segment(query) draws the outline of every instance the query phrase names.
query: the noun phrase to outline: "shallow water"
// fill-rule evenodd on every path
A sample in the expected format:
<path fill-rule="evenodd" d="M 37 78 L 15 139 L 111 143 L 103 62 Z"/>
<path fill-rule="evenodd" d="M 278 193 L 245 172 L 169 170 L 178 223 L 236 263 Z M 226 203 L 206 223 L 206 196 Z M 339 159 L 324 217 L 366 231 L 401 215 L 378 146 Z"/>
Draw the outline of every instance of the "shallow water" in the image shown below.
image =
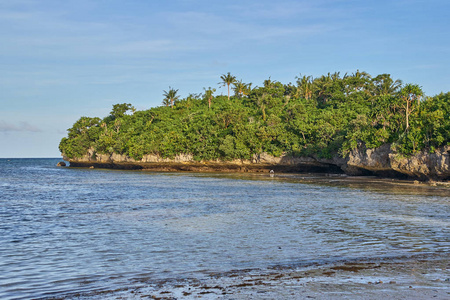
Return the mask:
<path fill-rule="evenodd" d="M 427 188 L 370 178 L 364 179 L 331 178 L 323 176 L 281 176 L 228 174 L 176 173 L 155 173 L 139 171 L 117 171 L 55 167 L 58 159 L 0 159 L 0 299 L 24 299 L 68 295 L 93 291 L 103 291 L 132 287 L 142 282 L 149 282 L 171 278 L 201 278 L 212 273 L 244 269 L 265 269 L 279 266 L 388 257 L 407 257 L 418 254 L 445 255 L 450 249 L 450 194 L 448 189 Z"/>

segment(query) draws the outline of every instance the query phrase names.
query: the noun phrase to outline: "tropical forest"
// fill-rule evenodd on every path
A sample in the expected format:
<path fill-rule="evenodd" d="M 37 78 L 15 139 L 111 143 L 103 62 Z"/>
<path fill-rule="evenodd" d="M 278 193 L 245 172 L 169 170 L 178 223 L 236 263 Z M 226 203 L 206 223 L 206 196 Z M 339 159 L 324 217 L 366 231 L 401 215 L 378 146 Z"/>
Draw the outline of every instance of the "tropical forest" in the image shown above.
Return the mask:
<path fill-rule="evenodd" d="M 376 148 L 387 143 L 398 153 L 407 156 L 423 150 L 431 152 L 442 146 L 450 145 L 450 92 L 427 97 L 418 84 L 405 84 L 400 80 L 393 79 L 388 73 L 375 76 L 358 71 L 352 74 L 329 73 L 316 78 L 300 75 L 296 77 L 295 83 L 283 83 L 268 78 L 259 86 L 244 82 L 229 73 L 218 76 L 219 86 L 204 88 L 202 92 L 189 94 L 186 98 L 180 97 L 177 89 L 170 87 L 162 93 L 160 106 L 138 111 L 129 103 L 115 104 L 107 117 L 80 117 L 68 131 L 68 135 L 61 140 L 59 149 L 68 158 L 83 157 L 91 148 L 98 154 L 122 154 L 139 161 L 144 155 L 153 154 L 165 158 L 172 158 L 181 153 L 191 155 L 196 161 L 250 159 L 256 154 L 266 153 L 276 157 L 284 155 L 295 157 L 310 156 L 330 158 L 336 155 L 344 156 L 356 148 Z M 216 90 L 223 86 L 222 96 Z"/>

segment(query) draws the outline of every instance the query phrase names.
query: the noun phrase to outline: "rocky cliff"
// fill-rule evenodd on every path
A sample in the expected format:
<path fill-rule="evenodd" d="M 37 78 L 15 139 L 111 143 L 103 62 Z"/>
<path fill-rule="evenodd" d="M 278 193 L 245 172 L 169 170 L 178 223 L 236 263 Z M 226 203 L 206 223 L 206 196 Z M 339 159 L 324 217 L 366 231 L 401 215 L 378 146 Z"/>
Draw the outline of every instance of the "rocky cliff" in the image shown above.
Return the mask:
<path fill-rule="evenodd" d="M 437 150 L 433 153 L 422 151 L 407 157 L 393 151 L 391 145 L 384 145 L 375 149 L 367 149 L 363 148 L 352 151 L 347 158 L 346 164 L 340 167 L 349 174 L 356 170 L 367 171 L 383 176 L 389 177 L 393 176 L 398 177 L 400 176 L 414 178 L 422 180 L 433 179 L 446 180 L 450 180 L 450 146 L 445 146 Z"/>
<path fill-rule="evenodd" d="M 419 152 L 412 156 L 406 157 L 393 151 L 391 145 L 387 144 L 375 149 L 367 149 L 363 147 L 354 150 L 345 157 L 336 156 L 331 159 L 326 159 L 315 157 L 292 157 L 288 156 L 274 157 L 263 153 L 255 156 L 250 160 L 219 161 L 195 161 L 190 154 L 180 154 L 172 159 L 164 158 L 154 155 L 146 155 L 140 160 L 135 160 L 124 155 L 114 154 L 110 155 L 98 154 L 92 149 L 83 157 L 75 159 L 71 159 L 64 156 L 64 160 L 69 161 L 71 167 L 94 167 L 124 169 L 145 169 L 163 171 L 210 171 L 233 172 L 268 172 L 272 170 L 279 172 L 314 172 L 345 173 L 349 175 L 377 175 L 382 177 L 411 178 L 422 180 L 450 180 L 450 146 L 442 147 L 433 153 L 425 152 Z"/>

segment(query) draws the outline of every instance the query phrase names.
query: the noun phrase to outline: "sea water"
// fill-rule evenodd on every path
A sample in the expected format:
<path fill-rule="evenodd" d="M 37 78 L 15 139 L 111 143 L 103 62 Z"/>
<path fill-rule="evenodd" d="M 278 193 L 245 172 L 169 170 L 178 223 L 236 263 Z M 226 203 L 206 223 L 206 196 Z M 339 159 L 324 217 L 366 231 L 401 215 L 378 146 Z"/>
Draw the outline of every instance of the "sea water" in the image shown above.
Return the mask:
<path fill-rule="evenodd" d="M 23 299 L 53 297 L 70 297 L 79 293 L 109 291 L 165 279 L 200 278 L 212 273 L 246 269 L 261 270 L 278 266 L 289 266 L 328 263 L 357 259 L 394 258 L 410 257 L 414 255 L 446 255 L 450 249 L 450 195 L 448 189 L 417 187 L 413 185 L 367 178 L 355 179 L 308 174 L 293 176 L 258 174 L 166 173 L 141 171 L 126 171 L 56 167 L 58 159 L 0 159 L 0 299 Z"/>

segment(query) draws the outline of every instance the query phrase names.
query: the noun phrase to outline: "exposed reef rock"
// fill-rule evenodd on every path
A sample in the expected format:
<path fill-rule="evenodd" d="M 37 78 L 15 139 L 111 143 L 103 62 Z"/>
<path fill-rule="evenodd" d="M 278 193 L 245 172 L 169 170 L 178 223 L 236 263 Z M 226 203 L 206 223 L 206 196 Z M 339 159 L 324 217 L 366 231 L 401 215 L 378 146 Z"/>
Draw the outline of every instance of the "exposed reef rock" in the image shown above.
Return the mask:
<path fill-rule="evenodd" d="M 381 177 L 410 178 L 422 180 L 450 180 L 450 145 L 437 149 L 434 153 L 424 152 L 419 152 L 412 156 L 406 157 L 395 152 L 390 145 L 386 144 L 378 148 L 372 149 L 360 148 L 352 151 L 345 157 L 336 156 L 330 159 L 314 157 L 294 157 L 288 156 L 274 157 L 264 153 L 254 156 L 252 160 L 214 161 L 195 161 L 192 155 L 186 154 L 180 154 L 172 159 L 162 157 L 155 155 L 146 155 L 139 161 L 124 155 L 116 154 L 109 155 L 97 154 L 92 148 L 84 157 L 71 159 L 63 155 L 65 161 L 69 161 L 71 167 L 88 167 L 122 169 L 145 169 L 157 171 L 197 171 L 204 172 L 208 171 L 219 172 L 268 172 L 272 169 L 276 172 L 303 172 L 344 173 L 350 175 L 376 175 Z"/>

